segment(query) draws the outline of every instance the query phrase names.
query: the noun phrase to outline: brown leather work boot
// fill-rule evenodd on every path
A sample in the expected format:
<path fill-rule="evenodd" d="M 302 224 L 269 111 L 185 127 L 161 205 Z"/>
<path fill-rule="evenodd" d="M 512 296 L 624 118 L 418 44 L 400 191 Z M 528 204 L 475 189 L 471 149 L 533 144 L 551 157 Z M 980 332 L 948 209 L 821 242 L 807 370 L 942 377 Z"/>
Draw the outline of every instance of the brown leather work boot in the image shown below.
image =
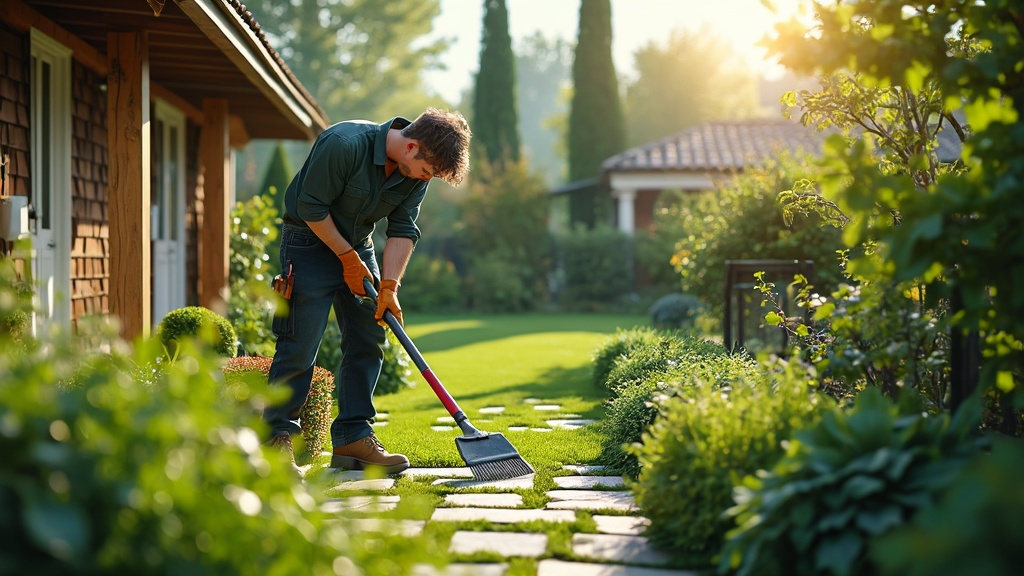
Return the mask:
<path fill-rule="evenodd" d="M 373 434 L 364 438 L 340 447 L 334 448 L 330 467 L 357 470 L 361 470 L 369 466 L 378 466 L 383 468 L 387 474 L 394 474 L 407 469 L 410 465 L 408 458 L 404 455 L 388 453 Z"/>

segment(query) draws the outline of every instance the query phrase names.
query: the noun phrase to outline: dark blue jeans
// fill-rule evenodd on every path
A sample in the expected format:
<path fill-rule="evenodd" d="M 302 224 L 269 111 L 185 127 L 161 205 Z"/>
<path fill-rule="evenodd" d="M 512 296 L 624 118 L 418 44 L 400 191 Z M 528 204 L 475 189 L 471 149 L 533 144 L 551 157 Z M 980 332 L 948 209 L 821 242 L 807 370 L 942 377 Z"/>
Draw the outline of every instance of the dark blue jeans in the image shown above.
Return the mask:
<path fill-rule="evenodd" d="M 332 443 L 337 447 L 362 439 L 372 433 L 371 423 L 376 413 L 371 399 L 381 370 L 385 329 L 376 323 L 372 304 L 354 296 L 344 281 L 342 264 L 334 252 L 306 227 L 283 224 L 280 257 L 282 270 L 287 272 L 290 261 L 295 277 L 291 299 L 286 314 L 275 314 L 273 330 L 277 338 L 275 355 L 269 372 L 270 383 L 287 385 L 292 391 L 290 400 L 283 404 L 267 408 L 263 415 L 273 434 L 300 432 L 299 413 L 309 393 L 316 355 L 329 320 L 330 309 L 334 308 L 341 335 L 342 360 L 336 372 L 335 383 L 339 404 L 339 415 L 331 424 Z M 380 278 L 372 245 L 367 242 L 355 248 L 374 278 Z"/>

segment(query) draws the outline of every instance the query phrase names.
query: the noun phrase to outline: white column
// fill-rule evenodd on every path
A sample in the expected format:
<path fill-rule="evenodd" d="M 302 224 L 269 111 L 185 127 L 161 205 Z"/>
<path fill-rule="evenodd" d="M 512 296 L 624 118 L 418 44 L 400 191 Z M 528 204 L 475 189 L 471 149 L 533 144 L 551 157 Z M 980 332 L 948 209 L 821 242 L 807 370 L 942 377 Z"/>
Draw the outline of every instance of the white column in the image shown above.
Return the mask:
<path fill-rule="evenodd" d="M 633 235 L 635 228 L 635 208 L 636 190 L 614 190 L 612 193 L 618 202 L 618 227 L 620 231 L 628 235 Z"/>

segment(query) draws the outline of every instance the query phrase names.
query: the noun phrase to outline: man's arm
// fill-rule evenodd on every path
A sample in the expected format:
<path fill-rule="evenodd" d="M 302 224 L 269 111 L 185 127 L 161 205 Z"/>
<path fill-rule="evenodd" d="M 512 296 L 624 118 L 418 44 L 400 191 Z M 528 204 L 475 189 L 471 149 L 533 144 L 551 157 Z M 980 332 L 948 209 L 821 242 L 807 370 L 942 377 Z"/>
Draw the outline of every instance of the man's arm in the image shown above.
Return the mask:
<path fill-rule="evenodd" d="M 329 215 L 321 221 L 306 221 L 306 223 L 318 238 L 328 246 L 335 254 L 339 255 L 353 248 L 341 234 L 334 223 L 332 218 Z"/>
<path fill-rule="evenodd" d="M 386 242 L 382 257 L 382 279 L 391 279 L 400 282 L 412 253 L 414 246 L 412 239 L 401 237 L 390 237 Z"/>

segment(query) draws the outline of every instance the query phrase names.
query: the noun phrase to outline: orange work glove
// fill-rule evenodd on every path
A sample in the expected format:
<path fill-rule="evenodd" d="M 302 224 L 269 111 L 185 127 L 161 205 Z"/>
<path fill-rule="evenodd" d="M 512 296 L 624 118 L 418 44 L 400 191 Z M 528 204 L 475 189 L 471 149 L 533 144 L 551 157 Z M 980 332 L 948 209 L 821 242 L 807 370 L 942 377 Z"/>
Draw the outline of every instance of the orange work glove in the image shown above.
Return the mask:
<path fill-rule="evenodd" d="M 372 284 L 373 280 L 369 270 L 358 254 L 353 248 L 337 255 L 343 264 L 344 270 L 344 279 L 352 294 L 356 296 L 365 296 L 367 295 L 363 282 L 363 278 L 369 278 Z"/>
<path fill-rule="evenodd" d="M 404 322 L 401 308 L 397 296 L 399 285 L 398 281 L 391 279 L 386 279 L 381 281 L 380 287 L 377 300 L 377 307 L 375 317 L 381 325 L 386 325 L 384 318 L 385 311 L 390 311 L 398 321 L 398 323 L 404 327 Z"/>

